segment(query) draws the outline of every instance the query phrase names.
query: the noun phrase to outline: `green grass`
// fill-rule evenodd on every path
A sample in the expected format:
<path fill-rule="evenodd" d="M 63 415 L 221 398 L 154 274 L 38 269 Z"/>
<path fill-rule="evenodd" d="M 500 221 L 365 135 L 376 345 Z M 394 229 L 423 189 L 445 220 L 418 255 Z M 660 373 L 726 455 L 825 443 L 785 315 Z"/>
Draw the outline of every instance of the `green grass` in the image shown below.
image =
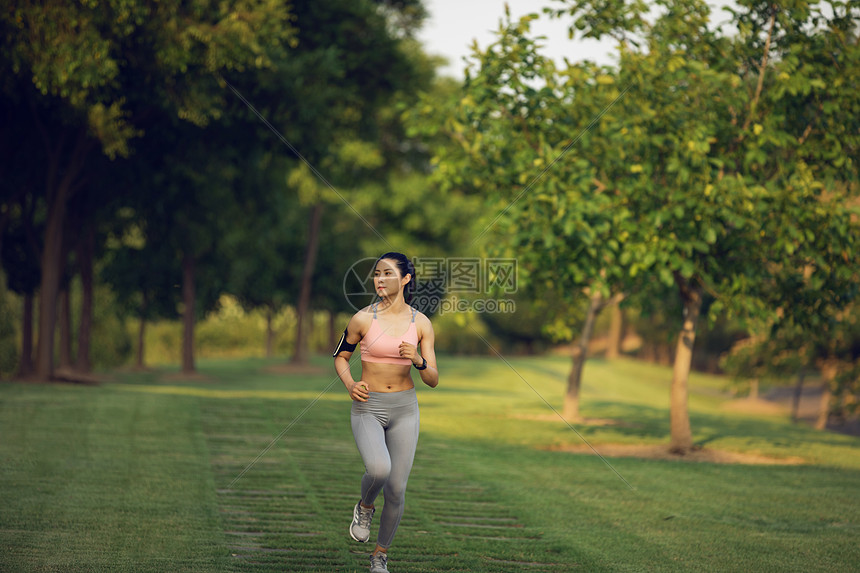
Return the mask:
<path fill-rule="evenodd" d="M 806 459 L 806 464 L 777 466 L 724 465 L 576 455 L 546 448 L 582 444 L 667 444 L 669 369 L 635 362 L 588 362 L 581 409 L 585 417 L 617 420 L 620 424 L 566 426 L 549 409 L 561 410 L 568 358 L 443 358 L 441 386 L 434 390 L 420 386 L 422 433 L 407 496 L 407 509 L 391 551 L 391 572 L 474 571 L 860 571 L 860 440 L 789 424 L 785 416 L 739 414 L 724 408 L 724 378 L 693 375 L 690 402 L 694 441 L 708 448 Z M 207 380 L 187 381 L 172 379 L 168 370 L 113 374 L 113 381 L 97 387 L 0 383 L 0 571 L 366 571 L 368 546 L 351 542 L 346 532 L 363 468 L 349 429 L 349 400 L 325 359 L 319 361 L 327 370 L 319 375 L 268 374 L 265 360 L 209 361 L 199 367 Z"/>

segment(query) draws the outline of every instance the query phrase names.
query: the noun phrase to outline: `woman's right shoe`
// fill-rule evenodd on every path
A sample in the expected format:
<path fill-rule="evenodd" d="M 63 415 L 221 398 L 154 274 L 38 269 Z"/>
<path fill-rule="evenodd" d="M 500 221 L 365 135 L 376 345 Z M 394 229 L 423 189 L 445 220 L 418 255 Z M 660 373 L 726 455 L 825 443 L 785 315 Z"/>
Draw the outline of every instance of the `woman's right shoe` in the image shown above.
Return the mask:
<path fill-rule="evenodd" d="M 387 554 L 381 551 L 371 555 L 370 562 L 370 573 L 389 573 L 387 566 Z"/>

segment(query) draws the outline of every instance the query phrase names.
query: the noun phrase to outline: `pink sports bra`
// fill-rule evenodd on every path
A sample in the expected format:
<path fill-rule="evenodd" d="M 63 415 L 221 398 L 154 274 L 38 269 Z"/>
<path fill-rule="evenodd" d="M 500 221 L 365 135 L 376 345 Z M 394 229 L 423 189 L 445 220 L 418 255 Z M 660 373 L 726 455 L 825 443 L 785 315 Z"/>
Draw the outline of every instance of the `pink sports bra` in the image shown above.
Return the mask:
<path fill-rule="evenodd" d="M 361 354 L 361 360 L 367 362 L 403 365 L 411 365 L 411 359 L 400 357 L 399 350 L 400 342 L 406 342 L 418 346 L 418 336 L 415 321 L 416 310 L 412 308 L 412 319 L 406 332 L 402 335 L 397 337 L 391 336 L 383 332 L 376 317 L 376 308 L 374 304 L 373 309 L 374 315 L 369 330 L 360 342 Z"/>

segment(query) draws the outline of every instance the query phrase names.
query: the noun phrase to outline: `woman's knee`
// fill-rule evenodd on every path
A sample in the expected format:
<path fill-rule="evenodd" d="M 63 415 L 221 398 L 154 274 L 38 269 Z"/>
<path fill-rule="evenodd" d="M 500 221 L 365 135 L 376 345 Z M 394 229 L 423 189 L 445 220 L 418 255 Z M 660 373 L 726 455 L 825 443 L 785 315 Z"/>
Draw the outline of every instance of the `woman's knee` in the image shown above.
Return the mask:
<path fill-rule="evenodd" d="M 387 482 L 390 475 L 391 469 L 390 462 L 383 460 L 379 460 L 366 464 L 365 468 L 367 475 L 372 478 L 376 482 Z"/>
<path fill-rule="evenodd" d="M 384 488 L 384 493 L 386 502 L 391 501 L 395 503 L 400 503 L 405 499 L 406 487 L 406 483 L 395 479 L 388 479 Z"/>

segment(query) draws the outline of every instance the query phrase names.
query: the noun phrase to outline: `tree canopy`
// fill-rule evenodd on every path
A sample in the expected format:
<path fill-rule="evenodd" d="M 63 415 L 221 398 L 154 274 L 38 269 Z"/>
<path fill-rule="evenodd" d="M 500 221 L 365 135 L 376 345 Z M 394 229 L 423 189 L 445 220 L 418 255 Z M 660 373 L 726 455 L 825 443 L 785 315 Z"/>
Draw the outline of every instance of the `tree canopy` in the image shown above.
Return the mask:
<path fill-rule="evenodd" d="M 301 258 L 308 256 L 308 221 L 320 221 L 324 203 L 335 213 L 353 210 L 357 191 L 376 184 L 379 196 L 392 192 L 391 175 L 418 159 L 400 151 L 399 142 L 407 139 L 394 110 L 433 80 L 433 63 L 417 49 L 413 36 L 426 15 L 421 1 L 359 1 L 293 2 L 265 0 L 213 3 L 206 0 L 166 5 L 130 0 L 103 3 L 19 2 L 0 13 L 2 102 L 11 129 L 4 130 L 2 148 L 25 159 L 15 167 L 3 164 L 2 227 L 4 262 L 23 290 L 30 283 L 12 262 L 27 253 L 39 259 L 39 346 L 35 369 L 40 379 L 51 377 L 57 296 L 75 225 L 87 220 L 110 230 L 105 236 L 135 238 L 112 243 L 102 276 L 129 302 L 150 304 L 141 316 L 182 308 L 189 328 L 195 311 L 211 307 L 225 289 L 234 289 L 249 304 L 282 302 L 298 292 L 295 275 L 313 277 L 313 264 L 300 274 Z M 366 235 L 371 230 L 349 224 L 347 234 Z M 323 234 L 345 233 L 342 223 Z M 359 253 L 360 242 L 352 241 L 350 253 Z M 361 217 L 377 219 L 372 210 Z M 29 234 L 29 247 L 21 242 Z"/>
<path fill-rule="evenodd" d="M 733 35 L 711 29 L 707 4 L 697 0 L 658 2 L 656 11 L 639 2 L 617 3 L 612 11 L 602 2 L 570 2 L 554 14 L 571 20 L 571 31 L 591 37 L 613 36 L 618 42 L 618 64 L 600 67 L 584 61 L 561 69 L 540 54 L 539 43 L 529 35 L 531 16 L 501 24 L 498 41 L 476 57 L 451 124 L 451 138 L 460 143 L 439 158 L 441 178 L 485 197 L 499 215 L 487 224 L 497 247 L 516 254 L 534 282 L 569 297 L 585 288 L 614 292 L 658 293 L 663 286 L 674 287 L 683 304 L 672 392 L 672 448 L 682 452 L 692 447 L 686 404 L 686 386 L 699 314 L 705 295 L 716 299 L 706 310 L 713 315 L 726 311 L 753 324 L 767 323 L 776 328 L 785 316 L 812 325 L 840 313 L 856 295 L 857 223 L 849 207 L 850 196 L 857 193 L 857 116 L 837 116 L 836 110 L 854 110 L 856 90 L 843 88 L 846 78 L 856 88 L 858 9 L 835 3 L 829 16 L 819 5 L 740 3 L 735 16 L 740 31 Z"/>

